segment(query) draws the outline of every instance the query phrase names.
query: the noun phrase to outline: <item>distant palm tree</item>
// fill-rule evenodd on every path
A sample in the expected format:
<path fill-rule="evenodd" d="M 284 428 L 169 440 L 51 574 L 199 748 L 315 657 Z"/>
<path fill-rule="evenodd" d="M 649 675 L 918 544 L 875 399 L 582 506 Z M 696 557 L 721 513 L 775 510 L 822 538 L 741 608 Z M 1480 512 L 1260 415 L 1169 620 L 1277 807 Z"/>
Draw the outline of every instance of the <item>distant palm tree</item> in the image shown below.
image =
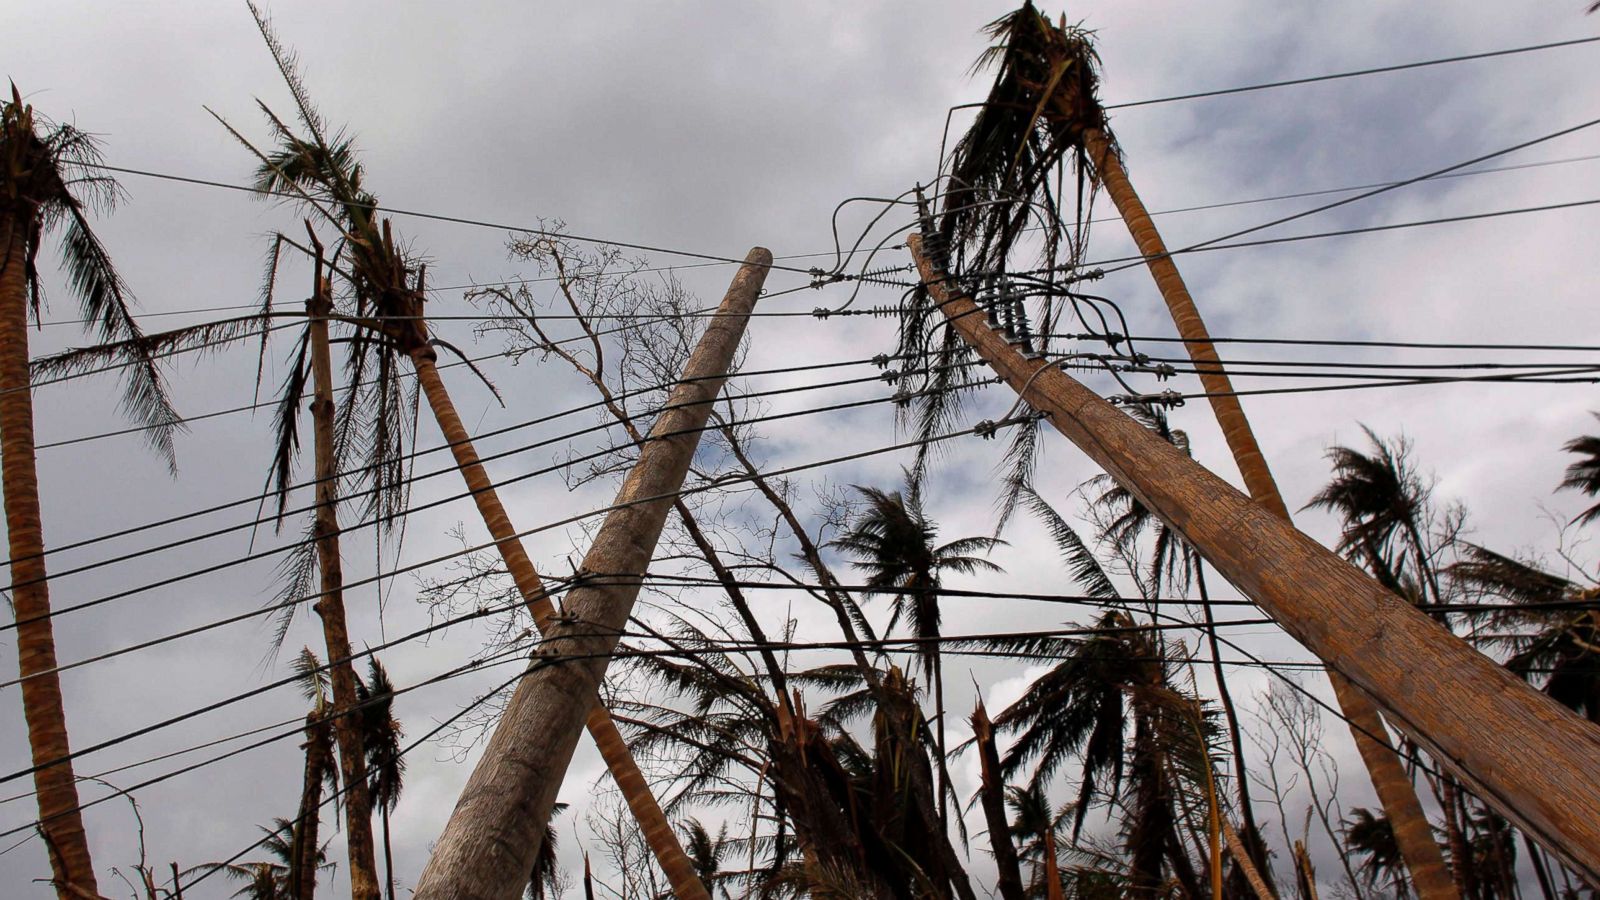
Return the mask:
<path fill-rule="evenodd" d="M 288 879 L 294 900 L 313 900 L 318 870 L 322 865 L 324 848 L 318 841 L 323 793 L 324 789 L 337 790 L 339 770 L 334 754 L 334 741 L 329 717 L 333 710 L 328 673 L 312 650 L 307 646 L 296 658 L 292 667 L 303 695 L 313 704 L 306 718 L 302 788 L 298 813 L 292 824 Z"/>
<path fill-rule="evenodd" d="M 856 486 L 866 508 L 854 517 L 844 532 L 827 545 L 852 557 L 854 567 L 867 574 L 866 585 L 878 592 L 892 594 L 892 616 L 886 634 L 902 619 L 908 620 L 912 637 L 921 642 L 915 653 L 934 688 L 936 730 L 941 776 L 940 811 L 944 817 L 948 784 L 943 758 L 946 752 L 944 691 L 940 645 L 940 593 L 944 573 L 972 574 L 980 572 L 999 573 L 1004 569 L 976 553 L 986 553 L 1006 542 L 990 536 L 969 536 L 937 545 L 938 525 L 925 513 L 919 484 L 908 471 L 906 491 L 888 492 L 875 488 Z"/>
<path fill-rule="evenodd" d="M 552 809 L 551 822 L 546 825 L 545 835 L 532 869 L 527 887 L 524 893 L 526 900 L 546 900 L 550 891 L 558 890 L 560 877 L 558 862 L 558 835 L 554 820 L 569 808 L 569 804 L 557 802 Z"/>
<path fill-rule="evenodd" d="M 722 871 L 722 859 L 731 848 L 726 821 L 721 825 L 715 836 L 697 818 L 689 817 L 679 824 L 684 840 L 685 851 L 693 862 L 700 879 L 715 898 L 720 883 L 726 881 L 727 877 Z M 724 897 L 728 896 L 725 885 L 720 892 Z"/>
<path fill-rule="evenodd" d="M 1213 754 L 1214 725 L 1198 710 L 1198 701 L 1172 684 L 1168 651 L 1161 639 L 1122 612 L 1108 612 L 1095 623 L 1096 634 L 1078 643 L 1055 667 L 1030 684 L 1022 697 L 994 718 L 996 731 L 1016 736 L 1000 763 L 1008 777 L 1033 764 L 1029 785 L 1042 786 L 1067 760 L 1078 759 L 1079 792 L 1072 804 L 1072 840 L 1076 843 L 1088 810 L 1098 802 L 1113 801 L 1124 806 L 1123 845 L 1128 858 L 1129 891 L 1143 897 L 1165 881 L 1165 867 L 1191 894 L 1200 895 L 1200 882 L 1178 832 L 1185 816 L 1178 809 L 1182 774 L 1191 782 L 1209 764 L 1198 757 Z M 1187 808 L 1205 808 L 1203 799 Z"/>
<path fill-rule="evenodd" d="M 271 827 L 261 826 L 266 835 L 260 846 L 270 857 L 265 861 L 237 863 L 206 863 L 183 871 L 184 876 L 196 873 L 208 874 L 220 870 L 231 880 L 246 883 L 231 896 L 243 900 L 295 900 L 294 887 L 290 877 L 295 858 L 294 848 L 290 840 L 284 836 L 293 833 L 295 825 L 290 819 L 276 818 Z M 320 869 L 330 869 L 334 866 L 327 859 L 327 842 L 317 852 L 315 866 Z"/>
<path fill-rule="evenodd" d="M 1386 817 L 1361 807 L 1352 808 L 1350 817 L 1345 820 L 1343 830 L 1347 848 L 1352 855 L 1362 858 L 1357 868 L 1369 887 L 1376 888 L 1384 881 L 1397 898 L 1411 897 L 1409 877 L 1391 826 Z"/>
<path fill-rule="evenodd" d="M 368 678 L 358 683 L 359 724 L 363 733 L 371 800 L 381 819 L 384 857 L 389 900 L 395 900 L 395 883 L 389 817 L 397 805 L 403 789 L 406 764 L 401 745 L 404 734 L 401 724 L 393 713 L 394 688 L 383 665 L 374 656 L 369 658 Z"/>
<path fill-rule="evenodd" d="M 1007 791 L 1007 805 L 1012 809 L 1011 837 L 1017 846 L 1020 859 L 1033 863 L 1033 874 L 1027 889 L 1029 897 L 1048 897 L 1053 893 L 1060 896 L 1062 879 L 1057 838 L 1071 809 L 1053 811 L 1040 783 L 1035 781 L 1025 786 L 1008 786 Z"/>
<path fill-rule="evenodd" d="M 87 219 L 91 207 L 109 208 L 117 198 L 117 185 L 97 167 L 99 153 L 93 138 L 69 125 L 55 125 L 36 115 L 13 84 L 10 99 L 0 105 L 0 454 L 11 573 L 10 599 L 15 617 L 24 714 L 35 771 L 33 775 L 41 830 L 46 841 L 59 897 L 97 893 L 97 882 L 81 819 L 59 680 L 47 587 L 34 444 L 27 327 L 30 315 L 37 322 L 44 298 L 37 262 L 46 235 L 59 230 L 62 265 L 82 316 L 102 342 L 118 344 L 124 390 L 123 405 L 144 427 L 146 438 L 176 471 L 172 440 L 180 421 L 168 400 L 152 354 L 139 342 L 143 336 L 128 307 L 132 297 Z"/>
<path fill-rule="evenodd" d="M 1555 700 L 1600 725 L 1600 614 L 1592 609 L 1571 609 L 1574 603 L 1590 603 L 1600 596 L 1600 589 L 1583 586 L 1558 575 L 1476 545 L 1462 543 L 1463 558 L 1446 568 L 1446 575 L 1474 596 L 1504 603 L 1510 608 L 1468 612 L 1464 618 L 1478 627 L 1469 638 L 1478 644 L 1509 653 L 1503 664 Z"/>
<path fill-rule="evenodd" d="M 1584 435 L 1569 441 L 1563 448 L 1568 452 L 1578 455 L 1580 459 L 1570 464 L 1559 488 L 1577 490 L 1590 497 L 1600 494 L 1600 436 Z M 1574 520 L 1583 524 L 1590 524 L 1600 517 L 1600 502 L 1579 514 Z"/>
<path fill-rule="evenodd" d="M 1443 603 L 1433 554 L 1425 537 L 1428 487 L 1414 470 L 1409 457 L 1409 446 L 1404 440 L 1386 441 L 1369 429 L 1362 427 L 1372 447 L 1370 453 L 1345 446 L 1335 446 L 1326 451 L 1334 472 L 1329 482 L 1302 509 L 1320 508 L 1338 514 L 1344 523 L 1338 550 L 1363 563 L 1384 585 L 1422 605 Z M 1409 576 L 1413 586 L 1405 584 Z"/>

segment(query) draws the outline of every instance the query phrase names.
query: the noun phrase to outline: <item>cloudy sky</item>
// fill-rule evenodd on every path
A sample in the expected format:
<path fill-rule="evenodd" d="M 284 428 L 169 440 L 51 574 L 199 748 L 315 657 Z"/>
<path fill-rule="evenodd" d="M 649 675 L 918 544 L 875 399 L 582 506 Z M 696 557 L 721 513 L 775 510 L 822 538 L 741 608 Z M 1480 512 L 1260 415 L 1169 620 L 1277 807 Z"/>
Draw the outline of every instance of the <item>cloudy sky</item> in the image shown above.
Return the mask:
<path fill-rule="evenodd" d="M 297 49 L 322 112 L 358 137 L 370 187 L 390 206 L 519 227 L 560 219 L 576 234 L 735 258 L 759 244 L 781 256 L 829 251 L 831 211 L 845 197 L 894 195 L 932 177 L 947 107 L 980 98 L 988 83 L 968 76 L 985 24 L 1005 3 L 547 4 L 281 3 L 269 6 L 282 37 Z M 1133 179 L 1151 210 L 1170 210 L 1407 178 L 1596 118 L 1594 45 L 1119 112 L 1112 119 Z M 1180 263 L 1214 334 L 1252 337 L 1600 344 L 1592 207 L 1191 256 Z M 101 135 L 110 164 L 239 184 L 252 162 L 203 107 L 265 140 L 253 98 L 287 109 L 288 99 L 243 3 L 90 3 L 12 4 L 0 41 L 3 71 L 42 112 Z M 1100 3 L 1067 10 L 1098 33 L 1108 104 L 1593 35 L 1581 2 L 1315 5 L 1231 1 L 1211 4 Z M 1590 426 L 1594 386 L 1475 384 L 1250 398 L 1245 404 L 1291 508 L 1305 503 L 1326 476 L 1325 448 L 1362 439 L 1360 426 L 1411 440 L 1443 499 L 1468 505 L 1473 539 L 1504 549 L 1549 554 L 1580 499 L 1550 494 L 1565 464 L 1559 445 Z M 155 329 L 215 318 L 255 298 L 268 233 L 298 227 L 291 212 L 235 192 L 126 175 L 127 202 L 97 226 Z M 257 492 L 270 455 L 268 415 L 198 421 L 180 442 L 178 479 L 129 435 L 39 451 L 47 545 L 71 543 Z M 267 629 L 246 623 L 77 670 L 63 677 L 73 741 L 83 747 L 283 676 L 283 664 L 262 664 Z M 298 795 L 299 754 L 288 740 L 140 791 L 150 861 L 188 866 L 229 856 L 257 838 L 256 824 L 291 814 Z M 1413 186 L 1271 232 L 1305 233 L 1600 198 L 1600 126 L 1497 160 L 1550 165 Z M 254 608 L 272 595 L 270 559 L 134 595 L 56 620 L 60 658 L 72 661 Z M 891 348 L 889 324 L 865 319 L 757 319 L 750 328 L 749 366 L 759 368 L 866 357 Z M 482 431 L 589 401 L 583 387 L 558 366 L 487 364 L 506 405 L 458 371 L 449 374 L 464 421 Z M 413 883 L 469 769 L 444 747 L 417 750 L 395 826 L 398 878 Z M 428 258 L 434 286 L 529 275 L 504 254 L 505 229 L 401 218 L 395 225 Z M 304 713 L 299 695 L 282 689 L 80 760 L 79 774 L 100 772 Z M 949 536 L 988 531 L 999 445 L 969 439 L 955 444 L 931 482 L 929 505 Z M 245 554 L 247 535 L 238 533 L 54 581 L 58 606 L 103 596 Z M 767 428 L 761 454 L 775 468 L 894 442 L 891 418 L 881 409 Z M 39 387 L 35 403 L 41 444 L 120 428 L 113 382 L 100 378 Z M 181 410 L 195 415 L 251 403 L 254 355 L 239 349 L 171 366 Z M 1303 198 L 1162 215 L 1168 245 L 1192 244 L 1319 203 Z M 542 477 L 504 492 L 522 529 L 604 504 L 608 488 L 569 494 L 560 479 Z M 1037 530 L 1024 522 L 997 556 L 1014 590 L 1072 591 Z M 109 871 L 138 861 L 137 833 L 126 803 L 111 802 L 87 814 L 103 892 L 120 890 Z M 401 685 L 428 678 L 467 659 L 482 635 L 460 629 L 383 655 Z M 457 502 L 413 517 L 402 565 L 450 552 L 456 522 L 474 544 L 483 537 L 471 507 Z M 489 677 L 458 679 L 409 694 L 399 710 L 411 735 L 422 734 L 486 688 Z M 240 521 L 239 510 L 51 556 L 56 571 Z M 1258 348 L 1237 353 L 1253 359 L 1527 361 L 1531 355 Z M 1146 272 L 1132 268 L 1103 283 L 1142 334 L 1172 330 Z M 948 632 L 1053 624 L 1034 606 L 968 602 L 946 612 Z M 7 896 L 49 897 L 42 844 L 30 840 L 0 857 Z M 1069 509 L 1073 487 L 1095 473 L 1067 443 L 1050 438 L 1040 485 Z M 1205 465 L 1237 481 L 1206 407 L 1196 402 L 1175 414 Z M 27 764 L 17 689 L 0 689 L 0 773 Z M 894 483 L 905 457 L 883 456 L 819 473 L 831 483 Z M 399 578 L 382 627 L 392 636 L 427 623 L 410 578 Z M 537 564 L 564 571 L 580 536 L 557 530 L 529 540 Z M 991 705 L 1015 697 L 1028 670 L 987 666 L 977 672 Z M 732 269 L 702 265 L 677 274 L 709 303 L 721 295 Z M 586 746 L 574 763 L 563 798 L 582 802 L 602 771 Z M 1118 221 L 1096 224 L 1090 259 L 1124 256 L 1131 246 Z M 350 599 L 357 641 L 381 640 L 370 587 Z M 502 479 L 549 463 L 564 451 L 552 446 L 492 465 Z M 1241 638 L 1272 658 L 1304 658 L 1303 650 L 1262 628 Z M 33 332 L 36 355 L 83 342 L 74 324 Z M 26 826 L 36 812 L 28 797 L 0 804 L 0 830 Z M 123 785 L 175 769 L 202 752 L 108 776 Z M 769 309 L 810 310 L 834 293 L 775 296 Z M 1351 751 L 1339 744 L 1350 802 L 1366 802 Z M 49 322 L 78 318 L 54 272 Z M 440 291 L 430 313 L 471 313 L 458 291 Z M 966 672 L 949 672 L 954 710 L 973 700 Z M 418 487 L 419 502 L 459 491 L 452 475 Z M 773 402 L 778 410 L 867 395 L 857 391 Z M 1009 401 L 995 393 L 972 408 L 972 420 L 1004 411 Z M 804 274 L 772 272 L 769 291 L 805 285 Z M 1335 523 L 1306 512 L 1301 526 L 1327 540 Z M 319 638 L 303 618 L 289 637 L 290 649 Z M 681 255 L 642 253 L 652 267 L 696 262 Z M 1269 675 L 1244 670 L 1241 694 L 1264 687 Z M 440 330 L 465 347 L 474 337 L 459 321 Z M 0 635 L 4 668 L 14 667 L 15 641 Z M 302 270 L 290 268 L 287 300 L 297 302 Z M 23 794 L 27 780 L 11 779 L 0 796 Z M 438 433 L 424 420 L 419 442 L 435 445 Z M 227 893 L 215 879 L 198 896 Z"/>

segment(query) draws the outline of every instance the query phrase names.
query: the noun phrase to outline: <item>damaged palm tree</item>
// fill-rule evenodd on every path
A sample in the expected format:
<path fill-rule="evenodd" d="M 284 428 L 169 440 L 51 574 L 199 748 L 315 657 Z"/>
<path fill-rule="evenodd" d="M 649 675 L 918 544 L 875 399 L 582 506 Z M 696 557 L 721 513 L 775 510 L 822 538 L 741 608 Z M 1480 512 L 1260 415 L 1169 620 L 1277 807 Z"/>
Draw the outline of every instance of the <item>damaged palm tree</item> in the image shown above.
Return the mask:
<path fill-rule="evenodd" d="M 252 13 L 293 98 L 298 131 L 263 104 L 258 103 L 267 120 L 275 145 L 263 152 L 230 125 L 222 123 L 258 160 L 255 186 L 261 193 L 293 201 L 340 235 L 333 255 L 345 283 L 333 320 L 347 324 L 374 353 L 377 382 L 392 383 L 393 365 L 406 360 L 415 374 L 420 395 L 426 399 L 536 625 L 545 626 L 556 614 L 540 579 L 496 493 L 437 369 L 437 348 L 443 347 L 471 365 L 460 351 L 429 333 L 424 314 L 426 267 L 395 240 L 390 222 L 380 216 L 377 198 L 366 188 L 352 139 L 328 129 L 309 97 L 292 54 L 280 43 L 262 12 L 251 4 Z M 590 721 L 590 730 L 676 890 L 687 896 L 704 896 L 671 827 L 661 813 L 617 731 L 598 705 Z M 369 477 L 404 482 L 403 453 L 396 453 L 394 469 L 373 468 Z M 380 518 L 392 519 L 404 510 L 404 494 L 398 509 L 379 512 Z M 346 365 L 353 383 L 371 376 Z M 393 422 L 404 426 L 406 419 L 392 404 Z M 387 433 L 399 442 L 401 431 Z"/>
<path fill-rule="evenodd" d="M 108 208 L 117 198 L 117 185 L 97 167 L 99 156 L 94 139 L 71 126 L 53 124 L 36 115 L 14 86 L 0 111 L 0 341 L 0 447 L 11 572 L 10 598 L 16 622 L 18 662 L 41 832 L 48 847 L 58 897 L 97 896 L 96 879 L 80 813 L 57 665 L 48 593 L 35 459 L 27 327 L 31 316 L 37 323 L 44 295 L 36 262 L 47 234 L 61 232 L 62 265 L 85 322 L 91 325 L 100 341 L 115 348 L 107 354 L 124 381 L 123 407 L 140 423 L 151 446 L 176 470 L 172 439 L 181 422 L 167 399 L 155 359 L 130 311 L 131 295 L 86 218 L 92 207 Z"/>
<path fill-rule="evenodd" d="M 1195 365 L 1251 498 L 1285 520 L 1289 515 L 1194 303 L 1149 216 L 1132 187 L 1097 96 L 1097 60 L 1088 31 L 1048 20 L 1030 2 L 988 26 L 994 43 L 978 64 L 996 69 L 995 81 L 973 124 L 954 150 L 936 234 L 956 279 L 1002 278 L 1019 241 L 1036 218 L 1045 223 L 1046 255 L 1056 253 L 1063 166 L 1072 164 L 1079 198 L 1101 186 L 1109 194 L 1145 258 Z M 1457 893 L 1411 783 L 1372 701 L 1336 672 L 1328 673 L 1367 768 L 1424 898 L 1453 898 Z M 940 321 L 940 309 L 925 300 L 909 304 L 903 334 L 924 335 Z M 1047 256 L 1042 284 L 1031 274 L 1038 293 L 1063 295 L 1056 285 L 1079 273 L 1056 274 L 1061 265 Z M 1031 456 L 1018 454 L 1015 482 L 1025 476 Z M 958 348 L 959 342 L 946 327 L 940 347 Z M 1075 262 L 1080 242 L 1069 242 L 1068 268 Z"/>

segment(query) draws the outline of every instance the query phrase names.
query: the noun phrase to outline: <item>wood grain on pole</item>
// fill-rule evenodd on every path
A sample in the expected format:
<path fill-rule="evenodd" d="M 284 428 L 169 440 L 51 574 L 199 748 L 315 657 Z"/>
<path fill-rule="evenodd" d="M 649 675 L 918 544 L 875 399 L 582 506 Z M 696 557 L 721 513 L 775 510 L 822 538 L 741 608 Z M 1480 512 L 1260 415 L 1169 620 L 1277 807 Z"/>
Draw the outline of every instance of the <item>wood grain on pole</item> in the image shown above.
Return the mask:
<path fill-rule="evenodd" d="M 1186 539 L 1223 576 L 1319 658 L 1381 704 L 1395 722 L 1498 811 L 1533 836 L 1592 884 L 1600 880 L 1600 730 L 1517 678 L 1357 569 L 1165 442 L 1066 373 L 1043 361 L 1026 359 L 990 328 L 972 299 L 947 289 L 948 279 L 922 255 L 919 237 L 907 241 L 930 293 L 958 333 L 1001 376 L 1062 433 L 1142 503 Z"/>
<path fill-rule="evenodd" d="M 686 366 L 682 377 L 617 496 L 617 504 L 599 530 L 579 572 L 604 576 L 567 592 L 563 617 L 546 632 L 540 664 L 519 682 L 420 879 L 415 895 L 422 900 L 513 900 L 525 886 L 578 738 L 621 632 L 625 627 L 664 523 L 691 461 L 772 260 L 771 252 L 757 247 L 750 252 Z"/>
<path fill-rule="evenodd" d="M 424 343 L 411 353 L 421 387 L 473 498 L 536 627 L 544 635 L 556 616 L 556 610 L 512 523 L 439 376 L 432 347 Z M 586 724 L 605 764 L 676 896 L 690 900 L 712 900 L 621 735 L 604 706 L 595 698 Z"/>

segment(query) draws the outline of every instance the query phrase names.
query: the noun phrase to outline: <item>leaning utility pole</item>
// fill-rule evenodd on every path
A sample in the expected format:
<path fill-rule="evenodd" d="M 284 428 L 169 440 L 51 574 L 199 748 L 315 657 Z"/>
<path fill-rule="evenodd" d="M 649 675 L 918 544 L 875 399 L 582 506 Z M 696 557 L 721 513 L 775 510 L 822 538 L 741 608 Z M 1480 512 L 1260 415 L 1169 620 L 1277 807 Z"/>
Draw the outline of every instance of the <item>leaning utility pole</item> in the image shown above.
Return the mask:
<path fill-rule="evenodd" d="M 537 665 L 519 683 L 427 864 L 415 892 L 419 900 L 509 900 L 520 895 L 540 849 L 556 797 L 612 654 L 628 619 L 666 518 L 682 483 L 772 260 L 770 251 L 752 248 L 686 366 L 680 382 L 653 428 L 583 562 L 578 585 L 567 593 L 563 617 L 548 624 Z"/>
<path fill-rule="evenodd" d="M 907 242 L 929 293 L 956 332 L 1034 408 L 1157 516 L 1173 528 L 1221 574 L 1331 668 L 1379 702 L 1394 722 L 1489 804 L 1535 838 L 1593 886 L 1600 881 L 1600 730 L 1505 670 L 1357 569 L 1156 436 L 1053 364 L 1024 357 L 989 326 L 971 298 L 950 287 L 950 277 L 922 252 L 922 239 L 914 234 Z"/>
<path fill-rule="evenodd" d="M 1103 127 L 1086 129 L 1082 140 L 1095 174 L 1111 198 L 1152 275 L 1205 390 L 1216 419 L 1250 497 L 1289 523 L 1292 519 L 1199 311 L 1171 255 L 1131 182 L 1108 133 Z M 1336 698 L 1376 792 L 1394 830 L 1395 839 L 1420 900 L 1459 900 L 1460 894 L 1416 794 L 1414 784 L 1393 744 L 1372 700 L 1331 667 L 1326 670 Z"/>
<path fill-rule="evenodd" d="M 360 715 L 357 680 L 352 661 L 343 595 L 337 504 L 339 480 L 335 447 L 335 408 L 328 321 L 333 312 L 331 285 L 324 277 L 321 247 L 311 235 L 317 250 L 313 297 L 307 301 L 308 334 L 313 380 L 312 410 L 316 475 L 314 537 L 319 566 L 320 594 L 313 608 L 322 622 L 333 697 L 333 730 L 338 746 L 340 774 L 344 786 L 351 900 L 380 900 L 371 821 L 371 798 Z"/>

